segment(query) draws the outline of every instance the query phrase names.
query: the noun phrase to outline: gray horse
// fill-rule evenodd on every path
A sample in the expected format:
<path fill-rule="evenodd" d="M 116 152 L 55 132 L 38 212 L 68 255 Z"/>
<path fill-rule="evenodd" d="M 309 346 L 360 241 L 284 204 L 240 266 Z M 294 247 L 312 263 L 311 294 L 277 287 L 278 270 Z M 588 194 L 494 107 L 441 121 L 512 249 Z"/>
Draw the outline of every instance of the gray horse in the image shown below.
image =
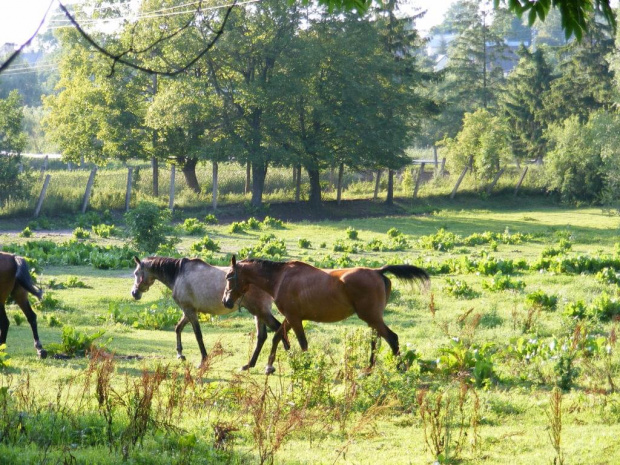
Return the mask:
<path fill-rule="evenodd" d="M 215 315 L 229 314 L 236 309 L 224 307 L 221 300 L 226 284 L 225 278 L 228 267 L 218 267 L 212 266 L 199 259 L 179 259 L 163 257 L 149 257 L 142 260 L 134 256 L 137 267 L 134 272 L 135 280 L 131 294 L 138 301 L 157 279 L 172 290 L 172 297 L 182 310 L 183 315 L 175 327 L 177 342 L 177 357 L 182 360 L 186 360 L 182 352 L 181 333 L 187 322 L 191 323 L 204 362 L 207 355 L 197 314 L 204 313 Z M 275 332 L 280 328 L 280 322 L 271 314 L 272 297 L 256 287 L 251 287 L 237 307 L 241 306 L 247 309 L 255 318 L 257 334 L 256 346 L 249 362 L 241 368 L 245 370 L 255 366 L 257 359 L 267 337 L 267 326 Z"/>

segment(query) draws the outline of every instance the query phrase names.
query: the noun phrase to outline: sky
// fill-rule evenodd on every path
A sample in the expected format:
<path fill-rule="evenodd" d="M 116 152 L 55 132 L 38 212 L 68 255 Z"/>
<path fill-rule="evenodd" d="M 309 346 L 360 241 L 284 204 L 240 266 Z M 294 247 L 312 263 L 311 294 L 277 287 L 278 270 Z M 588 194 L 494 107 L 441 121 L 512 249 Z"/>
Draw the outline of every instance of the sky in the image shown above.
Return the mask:
<path fill-rule="evenodd" d="M 35 32 L 48 7 L 53 0 L 0 0 L 0 45 L 9 42 L 21 45 Z M 448 8 L 455 0 L 406 0 L 407 4 L 414 8 L 420 8 L 427 11 L 425 17 L 418 21 L 418 29 L 423 33 L 427 32 L 431 27 L 441 22 L 444 14 Z M 56 5 L 52 5 L 52 11 L 56 9 Z M 222 0 L 223 5 L 229 0 Z M 74 3 L 74 0 L 65 3 Z"/>

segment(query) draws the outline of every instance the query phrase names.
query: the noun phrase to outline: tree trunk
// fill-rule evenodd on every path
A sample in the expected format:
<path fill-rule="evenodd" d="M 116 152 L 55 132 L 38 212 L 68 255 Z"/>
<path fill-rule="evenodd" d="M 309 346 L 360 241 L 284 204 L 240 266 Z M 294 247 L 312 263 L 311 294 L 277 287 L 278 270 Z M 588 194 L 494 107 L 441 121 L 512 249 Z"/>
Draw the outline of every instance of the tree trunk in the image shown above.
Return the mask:
<path fill-rule="evenodd" d="M 393 205 L 393 201 L 394 193 L 393 194 L 394 186 L 394 171 L 390 169 L 388 171 L 388 180 L 387 195 L 385 203 L 386 205 L 391 206 Z"/>
<path fill-rule="evenodd" d="M 199 159 L 193 158 L 187 158 L 184 163 L 182 169 L 186 182 L 189 188 L 194 192 L 198 194 L 201 192 L 201 189 L 198 182 L 196 174 L 196 167 Z"/>
<path fill-rule="evenodd" d="M 338 172 L 337 187 L 337 204 L 339 205 L 341 204 L 342 184 L 343 175 L 344 169 L 344 163 L 340 163 Z"/>
<path fill-rule="evenodd" d="M 262 206 L 262 197 L 267 170 L 267 163 L 260 163 L 252 162 L 251 166 L 252 166 L 252 193 L 251 206 L 259 208 Z"/>
<path fill-rule="evenodd" d="M 301 181 L 301 165 L 298 165 L 295 167 L 296 171 L 296 176 L 295 197 L 295 202 L 299 202 L 300 201 Z"/>
<path fill-rule="evenodd" d="M 311 209 L 315 210 L 319 210 L 321 207 L 321 198 L 320 175 L 320 171 L 317 169 L 307 169 L 310 182 L 310 193 L 309 202 Z"/>
<path fill-rule="evenodd" d="M 157 158 L 153 157 L 151 158 L 152 172 L 152 178 L 153 176 L 152 184 L 153 196 L 158 198 L 159 194 L 158 179 L 159 171 L 158 166 L 158 162 Z"/>
<path fill-rule="evenodd" d="M 375 200 L 378 198 L 378 194 L 380 183 L 381 171 L 379 168 L 376 173 L 376 179 L 374 193 L 373 199 Z"/>
<path fill-rule="evenodd" d="M 212 206 L 214 213 L 217 209 L 218 191 L 218 163 L 214 160 L 212 163 L 212 178 L 213 182 L 212 197 Z"/>
<path fill-rule="evenodd" d="M 245 192 L 246 196 L 250 191 L 251 177 L 251 165 L 250 161 L 247 161 L 246 166 L 246 175 L 245 188 Z"/>

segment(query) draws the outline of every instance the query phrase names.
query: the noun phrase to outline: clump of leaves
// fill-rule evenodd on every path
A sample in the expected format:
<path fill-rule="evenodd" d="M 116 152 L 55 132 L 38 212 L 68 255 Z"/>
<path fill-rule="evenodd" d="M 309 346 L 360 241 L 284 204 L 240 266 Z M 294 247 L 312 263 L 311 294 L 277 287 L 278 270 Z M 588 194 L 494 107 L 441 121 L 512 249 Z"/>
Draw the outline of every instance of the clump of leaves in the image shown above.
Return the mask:
<path fill-rule="evenodd" d="M 203 224 L 196 218 L 187 218 L 184 222 L 181 227 L 183 231 L 190 235 L 197 235 L 204 234 L 205 228 Z"/>
<path fill-rule="evenodd" d="M 14 313 L 13 316 L 14 321 L 17 326 L 21 326 L 21 324 L 25 321 L 25 317 L 22 314 L 18 313 Z"/>
<path fill-rule="evenodd" d="M 243 222 L 233 222 L 230 226 L 228 231 L 230 232 L 228 233 L 240 233 L 244 232 L 245 228 L 244 226 L 245 226 Z"/>
<path fill-rule="evenodd" d="M 478 297 L 480 294 L 472 288 L 464 281 L 454 279 L 450 278 L 446 278 L 446 287 L 444 287 L 445 291 L 450 295 L 457 298 L 472 299 Z"/>
<path fill-rule="evenodd" d="M 105 330 L 100 330 L 91 334 L 87 334 L 80 331 L 71 326 L 64 326 L 62 332 L 62 340 L 61 344 L 48 344 L 48 351 L 57 354 L 61 353 L 67 356 L 84 356 L 93 346 L 95 341 L 100 338 L 105 334 Z M 111 339 L 109 339 L 103 346 L 110 342 Z"/>
<path fill-rule="evenodd" d="M 605 267 L 596 274 L 595 278 L 600 281 L 607 284 L 613 284 L 617 285 L 620 284 L 620 273 L 617 273 L 614 268 L 610 267 Z"/>
<path fill-rule="evenodd" d="M 251 217 L 247 219 L 245 223 L 249 229 L 256 230 L 260 229 L 261 225 L 261 222 L 255 218 L 253 217 Z"/>
<path fill-rule="evenodd" d="M 545 291 L 540 290 L 527 294 L 526 301 L 529 306 L 550 311 L 556 310 L 558 299 L 556 295 L 549 295 L 544 292 Z"/>
<path fill-rule="evenodd" d="M 19 237 L 28 238 L 33 236 L 33 232 L 31 231 L 30 227 L 26 226 L 18 235 Z"/>
<path fill-rule="evenodd" d="M 303 238 L 299 238 L 298 241 L 298 246 L 303 249 L 307 249 L 311 247 L 311 242 L 307 239 Z"/>
<path fill-rule="evenodd" d="M 447 251 L 452 249 L 461 242 L 461 237 L 451 232 L 447 232 L 444 228 L 440 228 L 434 235 L 422 236 L 419 240 L 420 247 L 424 249 L 442 251 Z"/>
<path fill-rule="evenodd" d="M 355 228 L 351 227 L 347 227 L 346 232 L 345 230 L 348 239 L 353 240 L 357 240 L 358 238 L 358 232 Z"/>
<path fill-rule="evenodd" d="M 263 221 L 263 226 L 268 227 L 275 229 L 284 229 L 285 227 L 283 221 L 279 219 L 268 216 L 267 215 Z"/>
<path fill-rule="evenodd" d="M 356 244 L 354 244 L 348 243 L 341 239 L 339 239 L 334 242 L 333 249 L 333 251 L 338 252 L 353 253 L 357 253 L 359 250 Z"/>
<path fill-rule="evenodd" d="M 190 252 L 196 254 L 200 254 L 207 251 L 216 252 L 220 251 L 220 247 L 219 243 L 213 240 L 206 234 L 201 240 L 194 243 L 190 248 Z"/>
<path fill-rule="evenodd" d="M 211 225 L 213 225 L 218 224 L 218 220 L 214 214 L 207 214 L 204 219 L 204 223 Z"/>
<path fill-rule="evenodd" d="M 250 257 L 274 259 L 280 259 L 287 255 L 286 243 L 281 239 L 277 239 L 274 234 L 265 234 L 260 236 L 258 244 L 250 248 L 245 247 L 238 251 L 238 255 L 242 257 Z"/>
<path fill-rule="evenodd" d="M 494 365 L 493 361 L 494 351 L 494 347 L 492 343 L 488 342 L 481 345 L 475 345 L 467 346 L 459 338 L 453 338 L 448 347 L 439 348 L 441 354 L 438 361 L 437 368 L 447 375 L 461 377 L 466 374 L 468 382 L 480 387 L 488 383 L 494 375 Z"/>
<path fill-rule="evenodd" d="M 402 235 L 402 232 L 396 228 L 390 228 L 387 232 L 387 236 L 393 238 L 397 237 Z"/>
<path fill-rule="evenodd" d="M 45 311 L 57 309 L 60 305 L 60 300 L 56 298 L 53 292 L 45 292 L 42 297 L 40 301 L 36 302 L 33 306 L 36 310 Z"/>
<path fill-rule="evenodd" d="M 75 239 L 86 239 L 90 238 L 90 232 L 87 230 L 81 227 L 76 227 L 78 228 L 75 228 L 72 234 Z"/>
<path fill-rule="evenodd" d="M 486 280 L 482 281 L 482 287 L 487 290 L 495 292 L 506 290 L 512 290 L 519 291 L 525 288 L 525 284 L 522 280 L 513 279 L 509 276 L 505 276 L 501 271 L 496 273 L 490 281 Z"/>
<path fill-rule="evenodd" d="M 6 351 L 6 344 L 0 344 L 0 368 L 8 367 L 9 365 L 9 361 L 8 363 L 9 356 L 7 352 Z"/>
<path fill-rule="evenodd" d="M 102 238 L 108 238 L 117 234 L 118 232 L 114 225 L 100 224 L 98 225 L 93 225 L 92 228 L 93 233 Z"/>

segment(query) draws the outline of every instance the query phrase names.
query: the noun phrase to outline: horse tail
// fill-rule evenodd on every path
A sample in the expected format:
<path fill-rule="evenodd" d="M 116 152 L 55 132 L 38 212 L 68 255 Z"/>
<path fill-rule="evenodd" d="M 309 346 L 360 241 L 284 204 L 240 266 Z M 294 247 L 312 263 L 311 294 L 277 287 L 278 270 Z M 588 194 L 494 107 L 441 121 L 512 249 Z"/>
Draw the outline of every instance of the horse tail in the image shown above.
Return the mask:
<path fill-rule="evenodd" d="M 30 274 L 28 265 L 25 259 L 21 257 L 15 255 L 15 260 L 17 265 L 16 278 L 17 283 L 40 300 L 41 300 L 43 292 L 42 290 L 34 286 Z"/>
<path fill-rule="evenodd" d="M 386 279 L 388 279 L 383 275 L 386 273 L 392 273 L 396 278 L 407 281 L 416 281 L 420 283 L 425 287 L 428 287 L 430 282 L 430 276 L 424 269 L 411 265 L 387 265 L 376 270 Z"/>

